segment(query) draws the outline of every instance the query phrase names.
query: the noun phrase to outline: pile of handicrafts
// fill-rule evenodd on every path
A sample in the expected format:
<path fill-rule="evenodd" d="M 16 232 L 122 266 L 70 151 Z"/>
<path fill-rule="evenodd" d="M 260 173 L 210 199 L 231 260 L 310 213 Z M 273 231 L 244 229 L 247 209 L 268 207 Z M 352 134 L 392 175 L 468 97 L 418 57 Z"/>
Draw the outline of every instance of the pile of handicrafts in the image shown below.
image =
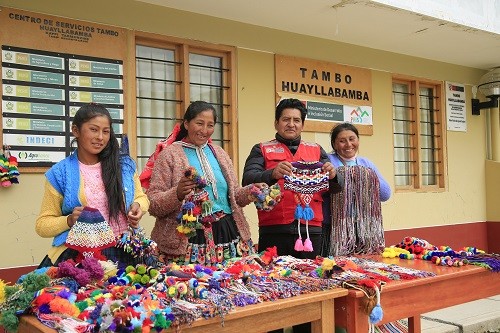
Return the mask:
<path fill-rule="evenodd" d="M 355 287 L 368 280 L 378 286 L 391 280 L 426 277 L 433 274 L 391 265 L 387 265 L 357 258 L 348 257 L 335 259 L 319 257 L 315 260 L 303 260 L 288 256 L 278 256 L 274 247 L 264 252 L 215 266 L 190 265 L 182 266 L 171 264 L 158 269 L 143 265 L 131 266 L 121 270 L 109 262 L 98 261 L 95 257 L 85 258 L 80 264 L 70 261 L 61 263 L 58 267 L 39 269 L 22 277 L 13 287 L 0 281 L 0 324 L 12 332 L 17 328 L 16 315 L 26 311 L 34 313 L 44 324 L 60 331 L 109 331 L 113 332 L 134 331 L 160 331 L 168 327 L 191 323 L 199 318 L 223 317 L 237 307 L 296 296 L 300 294 L 347 286 L 346 282 Z M 30 281 L 41 281 L 36 285 L 40 288 L 36 293 L 28 287 L 34 284 Z"/>

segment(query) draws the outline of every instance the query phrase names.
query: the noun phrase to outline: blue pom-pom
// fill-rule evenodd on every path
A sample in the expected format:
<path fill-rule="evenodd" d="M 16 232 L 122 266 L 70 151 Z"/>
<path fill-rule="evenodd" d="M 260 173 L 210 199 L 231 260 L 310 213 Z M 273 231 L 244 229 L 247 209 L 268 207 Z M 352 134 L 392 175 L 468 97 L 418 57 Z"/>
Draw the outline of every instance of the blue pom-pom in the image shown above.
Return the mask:
<path fill-rule="evenodd" d="M 187 202 L 186 202 L 182 205 L 182 209 L 185 210 L 189 210 L 194 209 L 195 206 L 193 202 L 189 201 Z"/>
<path fill-rule="evenodd" d="M 191 278 L 188 283 L 190 288 L 194 289 L 195 288 L 198 286 L 198 282 L 195 278 Z"/>
<path fill-rule="evenodd" d="M 383 317 L 383 311 L 380 305 L 378 303 L 372 310 L 369 317 L 370 323 L 375 324 L 381 321 Z"/>
<path fill-rule="evenodd" d="M 303 219 L 309 221 L 311 221 L 314 217 L 314 212 L 310 206 L 308 205 L 307 204 L 303 210 Z"/>
<path fill-rule="evenodd" d="M 303 210 L 302 206 L 298 205 L 297 206 L 295 211 L 294 218 L 297 220 L 299 220 L 303 218 Z"/>

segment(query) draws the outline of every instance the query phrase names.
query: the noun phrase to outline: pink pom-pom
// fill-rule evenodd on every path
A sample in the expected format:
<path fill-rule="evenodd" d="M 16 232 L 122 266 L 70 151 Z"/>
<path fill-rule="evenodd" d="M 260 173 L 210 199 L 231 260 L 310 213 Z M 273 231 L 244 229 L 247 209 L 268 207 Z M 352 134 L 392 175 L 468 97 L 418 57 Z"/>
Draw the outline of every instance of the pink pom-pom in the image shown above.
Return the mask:
<path fill-rule="evenodd" d="M 300 237 L 296 240 L 294 248 L 295 251 L 302 251 L 304 250 L 304 246 Z"/>
<path fill-rule="evenodd" d="M 313 246 L 311 241 L 308 237 L 304 242 L 303 249 L 303 251 L 310 252 L 314 251 L 313 250 Z"/>

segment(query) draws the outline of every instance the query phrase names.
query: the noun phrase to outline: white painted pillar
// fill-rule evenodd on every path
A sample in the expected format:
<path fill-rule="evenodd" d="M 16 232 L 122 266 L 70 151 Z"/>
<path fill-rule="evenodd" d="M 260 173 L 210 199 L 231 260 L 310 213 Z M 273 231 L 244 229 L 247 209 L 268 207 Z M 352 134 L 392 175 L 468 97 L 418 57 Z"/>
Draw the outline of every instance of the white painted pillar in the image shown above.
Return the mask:
<path fill-rule="evenodd" d="M 493 161 L 500 162 L 500 106 L 495 108 L 490 109 L 491 127 L 491 138 L 492 158 Z"/>

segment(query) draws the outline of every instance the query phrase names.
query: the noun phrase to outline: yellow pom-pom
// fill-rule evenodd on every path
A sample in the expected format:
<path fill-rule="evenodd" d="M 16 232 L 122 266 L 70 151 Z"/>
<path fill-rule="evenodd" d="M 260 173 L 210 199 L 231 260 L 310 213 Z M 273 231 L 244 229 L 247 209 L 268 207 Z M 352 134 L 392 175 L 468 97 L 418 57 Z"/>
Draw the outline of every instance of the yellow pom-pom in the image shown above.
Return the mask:
<path fill-rule="evenodd" d="M 321 267 L 322 269 L 328 271 L 332 270 L 336 263 L 333 259 L 328 258 L 324 258 Z"/>
<path fill-rule="evenodd" d="M 0 304 L 4 303 L 5 301 L 5 286 L 8 285 L 4 282 L 5 281 L 0 279 Z"/>
<path fill-rule="evenodd" d="M 386 247 L 383 252 L 382 255 L 382 257 L 387 258 L 393 258 L 397 256 L 396 251 L 394 247 Z"/>
<path fill-rule="evenodd" d="M 173 297 L 175 297 L 177 293 L 177 290 L 175 286 L 172 286 L 168 288 L 167 292 L 168 296 Z"/>

